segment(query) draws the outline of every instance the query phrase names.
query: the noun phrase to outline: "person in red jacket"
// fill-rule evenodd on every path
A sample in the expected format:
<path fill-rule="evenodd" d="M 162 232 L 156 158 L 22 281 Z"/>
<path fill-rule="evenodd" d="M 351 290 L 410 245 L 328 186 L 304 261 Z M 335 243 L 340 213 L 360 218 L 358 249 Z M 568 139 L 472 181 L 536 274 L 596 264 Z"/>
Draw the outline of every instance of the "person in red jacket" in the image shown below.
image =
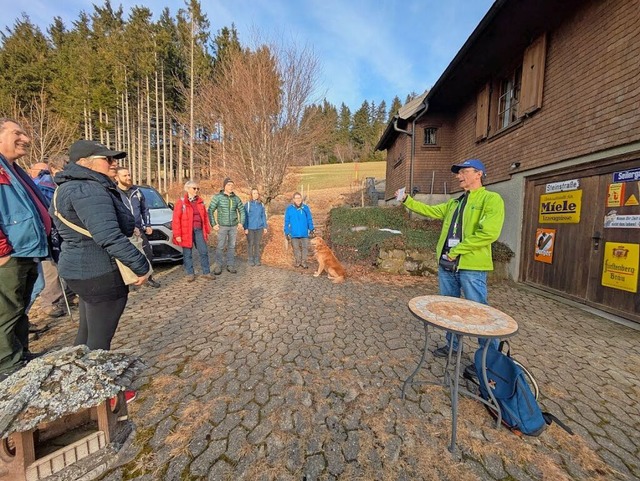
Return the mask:
<path fill-rule="evenodd" d="M 195 278 L 192 253 L 194 247 L 198 250 L 203 276 L 208 279 L 214 278 L 211 274 L 207 243 L 207 238 L 211 230 L 211 226 L 203 200 L 199 196 L 199 187 L 197 182 L 189 180 L 184 186 L 185 196 L 176 202 L 173 213 L 172 225 L 173 235 L 173 242 L 183 248 L 183 264 L 187 277 L 187 282 L 193 282 Z"/>

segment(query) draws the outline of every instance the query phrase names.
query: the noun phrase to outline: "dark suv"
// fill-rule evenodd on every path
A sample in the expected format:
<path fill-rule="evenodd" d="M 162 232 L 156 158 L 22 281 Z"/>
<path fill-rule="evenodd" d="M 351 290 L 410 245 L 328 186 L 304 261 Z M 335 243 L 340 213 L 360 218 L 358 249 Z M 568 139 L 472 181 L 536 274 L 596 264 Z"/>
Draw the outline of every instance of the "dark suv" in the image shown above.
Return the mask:
<path fill-rule="evenodd" d="M 180 261 L 182 258 L 182 248 L 172 242 L 172 205 L 166 203 L 158 191 L 149 186 L 140 186 L 139 188 L 145 198 L 146 203 L 150 216 L 150 224 L 153 230 L 152 234 L 148 236 L 153 252 L 153 262 L 163 262 Z"/>

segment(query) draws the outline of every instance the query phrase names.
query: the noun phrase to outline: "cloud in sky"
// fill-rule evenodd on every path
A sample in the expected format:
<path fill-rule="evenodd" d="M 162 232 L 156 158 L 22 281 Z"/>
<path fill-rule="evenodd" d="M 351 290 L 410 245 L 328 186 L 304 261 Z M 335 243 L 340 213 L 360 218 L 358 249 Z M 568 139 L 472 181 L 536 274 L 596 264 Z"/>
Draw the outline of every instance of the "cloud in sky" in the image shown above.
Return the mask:
<path fill-rule="evenodd" d="M 211 24 L 212 35 L 221 28 L 235 23 L 242 43 L 249 42 L 254 30 L 270 39 L 281 39 L 312 48 L 320 63 L 319 93 L 338 107 L 343 101 L 354 111 L 366 100 L 378 103 L 384 99 L 388 105 L 396 94 L 403 100 L 411 92 L 420 93 L 433 85 L 492 4 L 492 0 L 450 0 L 446 2 L 427 0 L 410 0 L 403 2 L 391 0 L 253 0 L 208 0 L 200 2 Z M 25 13 L 44 30 L 51 23 L 54 16 L 60 16 L 69 27 L 82 9 L 89 13 L 94 9 L 90 0 L 68 0 L 60 3 L 40 0 L 33 0 L 22 7 Z M 179 0 L 150 0 L 142 1 L 123 0 L 122 4 L 126 15 L 133 5 L 143 4 L 152 10 L 157 19 L 163 8 L 168 7 L 173 15 L 186 4 Z M 0 8 L 4 14 L 0 26 L 11 26 L 20 15 L 11 0 L 0 0 Z M 121 3 L 116 0 L 111 0 L 114 7 Z"/>

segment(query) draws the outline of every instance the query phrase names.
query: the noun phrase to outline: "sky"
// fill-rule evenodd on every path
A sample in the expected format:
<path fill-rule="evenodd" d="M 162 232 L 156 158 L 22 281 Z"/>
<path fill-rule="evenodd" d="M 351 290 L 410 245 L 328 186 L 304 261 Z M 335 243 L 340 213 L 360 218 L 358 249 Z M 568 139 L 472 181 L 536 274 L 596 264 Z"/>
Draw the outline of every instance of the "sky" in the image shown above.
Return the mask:
<path fill-rule="evenodd" d="M 383 100 L 389 105 L 396 94 L 403 102 L 410 92 L 422 93 L 434 84 L 491 6 L 494 0 L 263 0 L 201 0 L 202 7 L 210 22 L 212 34 L 234 22 L 242 45 L 250 45 L 255 33 L 264 38 L 311 49 L 319 61 L 317 101 L 324 98 L 339 108 L 343 101 L 354 113 L 365 100 L 378 104 Z M 0 24 L 2 32 L 24 13 L 45 32 L 55 16 L 60 16 L 69 28 L 81 10 L 91 14 L 95 0 L 33 0 L 21 3 L 21 11 L 15 8 L 15 0 L 0 0 L 0 11 L 4 12 Z M 173 17 L 185 4 L 183 0 L 111 0 L 112 6 L 122 5 L 126 16 L 133 5 L 143 5 L 151 9 L 156 20 L 164 7 L 168 7 Z"/>

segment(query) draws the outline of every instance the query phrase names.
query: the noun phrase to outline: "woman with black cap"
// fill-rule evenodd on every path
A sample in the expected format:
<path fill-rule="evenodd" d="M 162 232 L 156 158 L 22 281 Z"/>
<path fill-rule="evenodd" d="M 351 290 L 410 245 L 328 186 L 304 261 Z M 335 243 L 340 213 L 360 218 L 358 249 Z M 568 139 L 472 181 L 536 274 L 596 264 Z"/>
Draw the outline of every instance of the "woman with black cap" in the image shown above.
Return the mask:
<path fill-rule="evenodd" d="M 58 266 L 59 274 L 71 289 L 78 294 L 80 318 L 75 345 L 85 344 L 91 349 L 110 349 L 112 340 L 127 302 L 129 289 L 125 284 L 115 261 L 117 259 L 139 276 L 134 285 L 142 285 L 150 274 L 150 266 L 145 256 L 128 239 L 134 232 L 135 221 L 131 213 L 124 205 L 114 183 L 109 177 L 110 171 L 117 169 L 117 160 L 126 157 L 126 152 L 114 151 L 94 141 L 81 140 L 74 143 L 69 149 L 69 164 L 55 176 L 55 182 L 59 185 L 50 212 L 63 240 L 63 245 Z M 80 232 L 76 228 L 88 231 L 89 236 Z M 127 399 L 132 398 L 132 393 L 126 393 Z"/>

